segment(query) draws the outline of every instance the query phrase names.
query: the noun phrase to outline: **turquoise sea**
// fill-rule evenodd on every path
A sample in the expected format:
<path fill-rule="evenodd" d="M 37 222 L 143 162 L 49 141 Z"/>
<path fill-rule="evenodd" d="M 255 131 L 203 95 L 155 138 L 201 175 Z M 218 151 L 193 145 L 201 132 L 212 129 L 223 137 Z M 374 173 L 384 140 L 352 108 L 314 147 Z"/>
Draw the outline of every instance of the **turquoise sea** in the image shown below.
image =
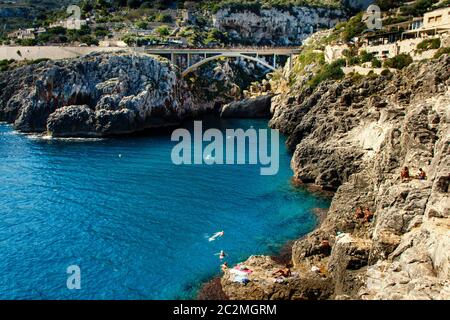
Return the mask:
<path fill-rule="evenodd" d="M 225 260 L 232 265 L 254 254 L 275 254 L 287 240 L 296 238 L 312 230 L 316 223 L 312 208 L 329 206 L 329 201 L 291 186 L 290 156 L 284 146 L 284 138 L 280 136 L 281 141 L 279 174 L 272 176 L 261 176 L 258 165 L 173 165 L 170 159 L 171 151 L 176 143 L 170 140 L 170 131 L 119 138 L 97 139 L 48 139 L 20 134 L 14 131 L 10 125 L 0 123 L 0 299 L 183 299 L 194 298 L 201 283 L 220 273 L 220 261 L 216 253 L 223 249 L 228 255 Z M 267 120 L 218 120 L 209 122 L 209 126 L 221 128 L 267 128 Z M 79 265 L 81 272 L 81 290 L 69 290 L 66 285 L 68 275 L 65 270 L 71 265 Z M 207 238 L 219 230 L 224 230 L 224 236 L 210 243 Z"/>

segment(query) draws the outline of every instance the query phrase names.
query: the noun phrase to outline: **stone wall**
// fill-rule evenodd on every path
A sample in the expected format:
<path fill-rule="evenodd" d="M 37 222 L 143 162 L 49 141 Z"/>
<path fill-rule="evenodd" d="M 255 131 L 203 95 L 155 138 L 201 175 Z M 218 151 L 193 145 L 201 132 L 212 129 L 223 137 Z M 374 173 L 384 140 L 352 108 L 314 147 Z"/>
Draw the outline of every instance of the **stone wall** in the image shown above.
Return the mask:
<path fill-rule="evenodd" d="M 49 59 L 59 59 L 74 58 L 94 52 L 112 52 L 124 50 L 123 48 L 115 47 L 75 47 L 53 46 L 0 46 L 0 60 L 7 59 L 12 59 L 20 61 L 25 60 L 33 60 L 46 58 Z"/>
<path fill-rule="evenodd" d="M 352 73 L 357 73 L 363 75 L 367 75 L 371 72 L 373 72 L 376 74 L 380 75 L 385 68 L 369 68 L 358 66 L 352 66 L 348 67 L 342 67 L 341 69 L 343 70 L 344 74 L 348 74 L 354 72 Z M 395 72 L 398 70 L 390 68 L 392 69 L 390 69 L 391 72 Z"/>
<path fill-rule="evenodd" d="M 324 52 L 325 62 L 330 63 L 336 60 L 344 57 L 343 54 L 344 50 L 348 50 L 349 48 L 350 47 L 346 44 L 341 44 L 343 45 L 327 45 Z"/>
<path fill-rule="evenodd" d="M 390 43 L 392 44 L 385 44 L 373 46 L 363 46 L 360 50 L 364 50 L 369 53 L 373 53 L 378 59 L 388 58 L 392 58 L 398 54 L 398 46 L 394 43 Z"/>

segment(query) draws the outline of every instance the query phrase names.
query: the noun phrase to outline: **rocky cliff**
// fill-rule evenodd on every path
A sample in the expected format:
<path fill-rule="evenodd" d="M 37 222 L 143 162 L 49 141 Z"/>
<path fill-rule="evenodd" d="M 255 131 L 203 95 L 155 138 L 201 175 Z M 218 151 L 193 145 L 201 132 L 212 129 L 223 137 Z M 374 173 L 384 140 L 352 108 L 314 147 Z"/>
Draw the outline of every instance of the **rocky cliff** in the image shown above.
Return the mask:
<path fill-rule="evenodd" d="M 272 127 L 278 128 L 288 136 L 288 147 L 293 151 L 292 166 L 296 179 L 336 191 L 327 216 L 319 228 L 293 244 L 290 274 L 273 273 L 285 268 L 269 257 L 253 256 L 242 264 L 252 271 L 246 285 L 234 282 L 233 269 L 227 269 L 221 281 L 223 291 L 230 299 L 450 299 L 450 58 L 447 54 L 438 60 L 416 63 L 393 75 L 357 77 L 348 77 L 340 81 L 325 81 L 315 89 L 292 86 L 272 100 L 273 117 L 270 123 Z M 411 178 L 402 180 L 399 173 L 405 166 L 409 168 Z M 416 178 L 421 167 L 428 177 L 423 181 Z M 359 218 L 356 213 L 360 206 L 363 212 Z"/>
<path fill-rule="evenodd" d="M 201 106 L 214 105 L 216 102 L 221 104 L 233 102 L 240 99 L 244 90 L 248 88 L 254 82 L 263 80 L 268 71 L 266 67 L 262 66 L 257 63 L 241 58 L 229 60 L 219 60 L 211 61 L 194 70 L 184 78 L 192 94 Z"/>
<path fill-rule="evenodd" d="M 319 28 L 328 28 L 332 27 L 339 22 L 345 20 L 345 14 L 343 10 L 339 9 L 312 7 L 304 7 L 294 6 L 287 10 L 282 10 L 274 8 L 266 9 L 261 9 L 256 11 L 244 10 L 234 10 L 230 8 L 221 9 L 213 15 L 213 25 L 221 31 L 227 32 L 234 42 L 264 45 L 286 45 L 299 44 Z"/>
<path fill-rule="evenodd" d="M 96 53 L 75 59 L 43 62 L 23 67 L 0 74 L 0 120 L 14 123 L 15 128 L 23 132 L 48 132 L 55 136 L 102 136 L 135 132 L 148 128 L 160 127 L 179 123 L 185 114 L 193 111 L 192 98 L 183 81 L 179 79 L 176 70 L 167 60 L 148 55 L 119 52 L 117 53 Z"/>

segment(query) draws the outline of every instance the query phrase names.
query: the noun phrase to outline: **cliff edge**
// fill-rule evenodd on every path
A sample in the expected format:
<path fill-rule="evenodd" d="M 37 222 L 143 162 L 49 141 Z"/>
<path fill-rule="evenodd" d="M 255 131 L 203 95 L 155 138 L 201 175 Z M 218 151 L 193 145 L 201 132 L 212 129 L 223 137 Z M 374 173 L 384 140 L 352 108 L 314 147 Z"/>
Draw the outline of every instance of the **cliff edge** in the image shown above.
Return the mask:
<path fill-rule="evenodd" d="M 292 250 L 292 263 L 290 271 L 267 256 L 253 256 L 241 264 L 240 269 L 251 270 L 247 284 L 237 283 L 234 268 L 227 269 L 221 281 L 224 293 L 231 299 L 450 299 L 450 199 L 449 195 L 450 163 L 450 56 L 444 55 L 440 59 L 415 63 L 395 74 L 387 72 L 379 76 L 373 74 L 363 77 L 347 77 L 342 80 L 322 82 L 316 89 L 292 86 L 272 99 L 273 117 L 269 124 L 288 136 L 287 145 L 293 151 L 292 166 L 296 178 L 306 183 L 311 183 L 336 191 L 327 216 L 319 228 L 294 243 Z M 400 178 L 403 167 L 408 167 L 410 178 Z M 426 174 L 426 179 L 417 179 L 420 167 Z"/>
<path fill-rule="evenodd" d="M 179 123 L 185 114 L 193 112 L 192 97 L 183 80 L 179 78 L 176 69 L 168 60 L 145 54 L 137 54 L 123 51 L 115 53 L 93 53 L 79 58 L 53 61 L 46 61 L 21 67 L 0 74 L 0 120 L 14 123 L 15 129 L 24 132 L 47 132 L 54 136 L 102 136 L 131 133 L 149 128 L 162 127 Z"/>

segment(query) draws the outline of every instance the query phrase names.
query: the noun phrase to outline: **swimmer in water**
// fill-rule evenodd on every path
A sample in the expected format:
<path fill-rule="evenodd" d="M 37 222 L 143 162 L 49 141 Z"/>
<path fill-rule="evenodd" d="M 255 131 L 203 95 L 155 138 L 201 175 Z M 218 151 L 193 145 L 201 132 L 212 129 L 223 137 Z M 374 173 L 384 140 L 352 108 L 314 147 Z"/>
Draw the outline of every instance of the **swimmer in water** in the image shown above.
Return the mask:
<path fill-rule="evenodd" d="M 216 255 L 218 255 L 220 259 L 221 260 L 223 260 L 224 259 L 226 255 L 224 251 L 222 249 L 220 252 L 215 254 Z"/>
<path fill-rule="evenodd" d="M 217 232 L 207 240 L 211 241 L 210 242 L 215 240 L 219 237 L 223 236 L 224 235 L 224 231 L 219 231 L 221 232 Z"/>

